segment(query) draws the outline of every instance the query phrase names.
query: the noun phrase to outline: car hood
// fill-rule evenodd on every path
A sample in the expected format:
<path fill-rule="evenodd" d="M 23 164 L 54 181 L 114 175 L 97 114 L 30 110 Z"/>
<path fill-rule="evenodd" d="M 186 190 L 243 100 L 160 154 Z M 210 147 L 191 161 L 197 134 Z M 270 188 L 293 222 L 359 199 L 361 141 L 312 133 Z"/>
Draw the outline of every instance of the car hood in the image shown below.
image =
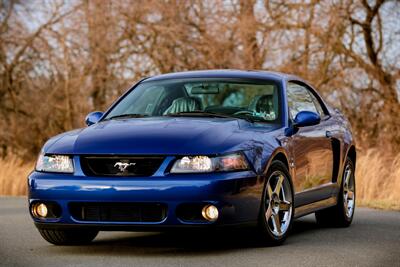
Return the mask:
<path fill-rule="evenodd" d="M 248 127 L 249 123 L 242 120 L 217 118 L 173 118 L 167 117 L 163 118 L 147 118 L 119 119 L 100 122 L 89 127 L 65 133 L 54 138 L 48 141 L 44 148 L 44 153 L 85 154 L 140 154 L 155 155 L 160 154 L 167 155 L 212 154 L 223 153 L 228 151 L 243 150 L 254 145 L 256 139 L 256 131 L 249 131 Z"/>

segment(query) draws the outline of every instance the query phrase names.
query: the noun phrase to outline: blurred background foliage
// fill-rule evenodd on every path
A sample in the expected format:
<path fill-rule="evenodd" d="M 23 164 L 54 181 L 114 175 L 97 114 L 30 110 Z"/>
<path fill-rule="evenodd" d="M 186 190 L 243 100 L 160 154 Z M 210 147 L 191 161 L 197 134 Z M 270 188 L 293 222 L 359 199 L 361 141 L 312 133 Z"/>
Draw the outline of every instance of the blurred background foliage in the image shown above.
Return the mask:
<path fill-rule="evenodd" d="M 233 0 L 132 0 L 128 1 L 76 0 L 63 1 L 59 0 L 22 1 L 4 0 L 0 4 L 0 156 L 15 155 L 27 161 L 34 159 L 45 141 L 50 137 L 64 131 L 83 126 L 84 117 L 90 111 L 103 110 L 131 85 L 143 77 L 161 73 L 189 70 L 231 68 L 281 71 L 298 75 L 311 83 L 332 105 L 341 109 L 348 117 L 352 123 L 359 149 L 378 147 L 397 154 L 400 150 L 400 109 L 399 98 L 400 74 L 400 1 L 337 0 L 333 1 Z"/>
<path fill-rule="evenodd" d="M 0 195 L 22 195 L 26 193 L 26 177 L 33 168 L 37 153 L 48 138 L 64 131 L 84 126 L 84 116 L 92 110 L 104 110 L 123 92 L 141 78 L 155 74 L 188 70 L 230 68 L 280 71 L 298 75 L 313 84 L 330 104 L 341 109 L 351 121 L 357 142 L 358 154 L 356 171 L 358 204 L 400 210 L 400 108 L 399 99 L 400 77 L 400 0 L 394 0 L 152 0 L 1 0 L 0 5 Z"/>

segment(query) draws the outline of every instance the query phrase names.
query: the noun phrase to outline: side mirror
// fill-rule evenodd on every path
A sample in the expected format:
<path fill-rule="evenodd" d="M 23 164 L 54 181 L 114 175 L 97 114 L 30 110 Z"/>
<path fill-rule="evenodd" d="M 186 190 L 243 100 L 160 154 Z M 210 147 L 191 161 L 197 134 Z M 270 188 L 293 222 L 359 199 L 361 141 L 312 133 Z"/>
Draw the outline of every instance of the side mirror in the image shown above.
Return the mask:
<path fill-rule="evenodd" d="M 299 128 L 300 127 L 310 126 L 319 124 L 321 119 L 319 115 L 317 113 L 309 111 L 302 111 L 297 114 L 295 119 L 294 120 L 294 126 Z"/>
<path fill-rule="evenodd" d="M 97 111 L 89 113 L 86 117 L 85 120 L 86 125 L 89 126 L 94 124 L 98 122 L 101 118 L 103 116 L 103 112 Z"/>

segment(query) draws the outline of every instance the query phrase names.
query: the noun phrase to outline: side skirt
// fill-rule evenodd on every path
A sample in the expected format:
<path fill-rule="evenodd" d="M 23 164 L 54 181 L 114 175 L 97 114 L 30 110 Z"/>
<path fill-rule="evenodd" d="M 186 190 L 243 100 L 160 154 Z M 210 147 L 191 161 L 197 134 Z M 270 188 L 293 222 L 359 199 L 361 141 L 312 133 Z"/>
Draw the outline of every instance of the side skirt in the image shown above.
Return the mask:
<path fill-rule="evenodd" d="M 295 208 L 295 212 L 294 217 L 297 218 L 307 215 L 316 211 L 334 206 L 337 204 L 337 197 L 333 196 L 332 197 L 322 200 L 305 205 L 301 206 Z"/>

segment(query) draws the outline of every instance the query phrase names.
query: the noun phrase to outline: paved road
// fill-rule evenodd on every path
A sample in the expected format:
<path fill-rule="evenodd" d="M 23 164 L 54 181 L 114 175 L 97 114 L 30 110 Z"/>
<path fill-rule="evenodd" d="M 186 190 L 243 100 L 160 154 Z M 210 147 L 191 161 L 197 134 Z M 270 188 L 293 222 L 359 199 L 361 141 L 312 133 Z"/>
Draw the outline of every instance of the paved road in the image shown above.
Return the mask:
<path fill-rule="evenodd" d="M 355 220 L 350 228 L 344 229 L 319 228 L 316 224 L 313 216 L 308 216 L 296 221 L 291 235 L 283 246 L 277 247 L 264 247 L 255 241 L 254 236 L 243 233 L 236 234 L 226 233 L 218 235 L 179 234 L 105 232 L 101 232 L 90 246 L 66 247 L 61 247 L 50 245 L 43 240 L 35 228 L 27 212 L 24 198 L 0 198 L 0 266 L 133 266 L 266 266 L 400 266 L 400 212 L 387 212 L 361 208 L 356 210 Z"/>

